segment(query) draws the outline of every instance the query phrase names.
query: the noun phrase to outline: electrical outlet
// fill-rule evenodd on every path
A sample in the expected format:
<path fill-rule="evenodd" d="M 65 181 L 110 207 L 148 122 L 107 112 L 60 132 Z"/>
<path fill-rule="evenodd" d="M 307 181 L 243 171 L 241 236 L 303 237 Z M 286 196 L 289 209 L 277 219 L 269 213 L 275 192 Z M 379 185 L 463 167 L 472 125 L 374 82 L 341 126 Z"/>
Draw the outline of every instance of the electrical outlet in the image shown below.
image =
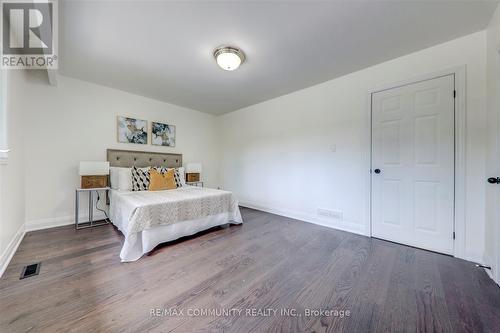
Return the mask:
<path fill-rule="evenodd" d="M 343 212 L 341 211 L 332 210 L 328 209 L 319 208 L 318 207 L 317 212 L 318 215 L 330 218 L 341 220 L 343 220 Z"/>

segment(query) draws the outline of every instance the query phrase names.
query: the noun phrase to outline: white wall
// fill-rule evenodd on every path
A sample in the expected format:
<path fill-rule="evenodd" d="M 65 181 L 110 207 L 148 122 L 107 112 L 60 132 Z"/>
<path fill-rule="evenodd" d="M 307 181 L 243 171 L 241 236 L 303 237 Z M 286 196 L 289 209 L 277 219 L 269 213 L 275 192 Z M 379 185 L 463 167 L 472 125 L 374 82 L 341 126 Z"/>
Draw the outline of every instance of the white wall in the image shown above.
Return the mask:
<path fill-rule="evenodd" d="M 397 82 L 458 66 L 467 65 L 467 108 L 466 223 L 465 258 L 476 261 L 482 261 L 484 246 L 485 151 L 486 103 L 486 32 L 483 31 L 399 58 L 287 95 L 221 116 L 222 152 L 221 181 L 224 188 L 234 191 L 242 203 L 310 221 L 335 226 L 351 231 L 368 234 L 369 221 L 367 176 L 368 168 L 367 163 L 369 126 L 368 121 L 368 91 L 380 86 Z M 317 214 L 317 207 L 343 211 L 344 222 L 321 218 Z M 336 145 L 336 152 L 331 152 L 331 145 Z"/>
<path fill-rule="evenodd" d="M 500 7 L 496 11 L 487 30 L 487 75 L 488 97 L 487 101 L 488 137 L 487 153 L 486 176 L 491 177 L 500 176 L 499 161 L 500 163 L 499 130 L 499 115 L 500 111 L 499 98 L 499 91 L 500 87 L 498 86 L 500 71 Z M 500 190 L 499 185 L 486 185 L 486 222 L 485 263 L 492 266 L 492 274 L 497 283 L 500 283 L 500 227 L 498 201 L 500 198 Z"/>
<path fill-rule="evenodd" d="M 82 81 L 58 75 L 58 87 L 48 85 L 46 78 L 40 78 L 37 72 L 29 70 L 29 77 L 13 74 L 12 85 L 18 93 L 19 107 L 17 111 L 23 114 L 26 121 L 15 129 L 25 140 L 26 196 L 26 220 L 28 229 L 71 223 L 74 218 L 74 197 L 75 189 L 79 184 L 78 167 L 79 161 L 106 160 L 106 148 L 164 152 L 183 153 L 183 163 L 198 161 L 203 164 L 202 178 L 208 186 L 216 187 L 219 183 L 218 178 L 219 156 L 215 116 Z M 118 115 L 121 115 L 176 125 L 176 133 L 177 146 L 173 148 L 147 145 L 121 144 L 117 142 L 116 124 Z"/>
<path fill-rule="evenodd" d="M 25 75 L 13 70 L 10 80 L 11 92 L 12 151 L 8 166 L 1 167 L 2 203 L 0 249 L 4 249 L 25 220 L 29 229 L 72 222 L 74 210 L 74 190 L 79 181 L 77 167 L 80 160 L 105 160 L 106 148 L 129 149 L 182 153 L 185 162 L 198 161 L 203 163 L 203 177 L 208 186 L 215 187 L 220 184 L 236 193 L 240 200 L 245 204 L 360 233 L 367 233 L 369 213 L 366 208 L 368 198 L 366 157 L 369 150 L 367 143 L 369 133 L 367 92 L 377 87 L 457 66 L 467 65 L 467 186 L 465 258 L 482 262 L 485 239 L 486 65 L 486 32 L 483 31 L 356 72 L 328 82 L 218 117 L 62 76 L 58 76 L 58 87 L 49 86 L 34 70 Z M 177 148 L 167 148 L 142 145 L 119 144 L 116 140 L 116 118 L 118 114 L 177 125 Z M 317 216 L 317 207 L 343 211 L 344 220 L 341 224 Z M 7 214 L 2 208 L 7 206 L 12 208 Z M 332 145 L 336 145 L 336 152 L 331 151 Z"/>
<path fill-rule="evenodd" d="M 1 276 L 24 233 L 25 211 L 25 179 L 24 146 L 23 133 L 22 129 L 25 123 L 22 113 L 18 112 L 19 100 L 11 97 L 17 94 L 11 84 L 11 73 L 6 70 L 2 84 L 7 84 L 6 98 L 7 122 L 9 147 L 11 151 L 8 156 L 7 164 L 0 164 L 0 276 Z M 25 75 L 21 71 L 18 75 Z"/>

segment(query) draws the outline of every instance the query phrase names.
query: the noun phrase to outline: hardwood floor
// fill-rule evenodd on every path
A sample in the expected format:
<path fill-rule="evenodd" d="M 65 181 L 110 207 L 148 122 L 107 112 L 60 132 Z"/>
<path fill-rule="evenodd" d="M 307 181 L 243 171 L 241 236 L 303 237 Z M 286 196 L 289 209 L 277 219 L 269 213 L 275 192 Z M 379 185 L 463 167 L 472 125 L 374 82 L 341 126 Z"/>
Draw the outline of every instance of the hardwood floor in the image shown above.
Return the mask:
<path fill-rule="evenodd" d="M 70 226 L 28 233 L 23 241 L 0 282 L 0 332 L 169 332 L 404 332 L 425 331 L 468 332 L 500 332 L 500 289 L 473 263 L 430 252 L 326 228 L 242 207 L 244 225 L 213 229 L 200 235 L 157 248 L 151 255 L 132 263 L 120 263 L 119 254 L 123 237 L 111 226 L 76 231 Z M 19 276 L 24 265 L 42 261 L 40 275 L 20 280 Z M 213 313 L 197 316 L 202 310 L 223 309 L 234 311 L 229 316 Z M 158 313 L 155 317 L 150 312 L 155 309 L 175 309 L 184 313 Z M 312 309 L 333 310 L 329 313 L 305 315 Z"/>

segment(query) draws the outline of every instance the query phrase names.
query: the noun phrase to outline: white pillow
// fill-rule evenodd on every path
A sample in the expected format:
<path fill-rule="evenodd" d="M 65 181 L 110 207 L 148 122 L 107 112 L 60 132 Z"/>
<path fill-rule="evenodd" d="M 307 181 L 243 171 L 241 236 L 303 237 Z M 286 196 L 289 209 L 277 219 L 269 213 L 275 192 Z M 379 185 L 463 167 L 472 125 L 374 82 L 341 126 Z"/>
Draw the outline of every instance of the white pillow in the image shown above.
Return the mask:
<path fill-rule="evenodd" d="M 119 168 L 118 181 L 118 190 L 128 191 L 132 191 L 132 168 Z"/>
<path fill-rule="evenodd" d="M 110 176 L 111 188 L 117 190 L 132 191 L 132 177 L 131 168 L 117 167 L 110 167 Z"/>
<path fill-rule="evenodd" d="M 110 167 L 110 185 L 112 189 L 118 189 L 118 183 L 119 169 L 121 168 L 115 167 Z"/>

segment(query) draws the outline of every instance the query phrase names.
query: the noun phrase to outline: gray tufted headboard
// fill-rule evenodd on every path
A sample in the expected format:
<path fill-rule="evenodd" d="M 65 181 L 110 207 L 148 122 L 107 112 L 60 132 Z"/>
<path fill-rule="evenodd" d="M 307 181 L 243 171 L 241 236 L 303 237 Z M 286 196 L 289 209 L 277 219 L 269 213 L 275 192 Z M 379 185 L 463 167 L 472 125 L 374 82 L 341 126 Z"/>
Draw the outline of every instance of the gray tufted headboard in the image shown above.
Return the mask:
<path fill-rule="evenodd" d="M 164 153 L 150 152 L 107 149 L 107 161 L 109 161 L 111 167 L 134 167 L 163 166 L 171 168 L 176 167 L 182 167 L 182 154 Z"/>

